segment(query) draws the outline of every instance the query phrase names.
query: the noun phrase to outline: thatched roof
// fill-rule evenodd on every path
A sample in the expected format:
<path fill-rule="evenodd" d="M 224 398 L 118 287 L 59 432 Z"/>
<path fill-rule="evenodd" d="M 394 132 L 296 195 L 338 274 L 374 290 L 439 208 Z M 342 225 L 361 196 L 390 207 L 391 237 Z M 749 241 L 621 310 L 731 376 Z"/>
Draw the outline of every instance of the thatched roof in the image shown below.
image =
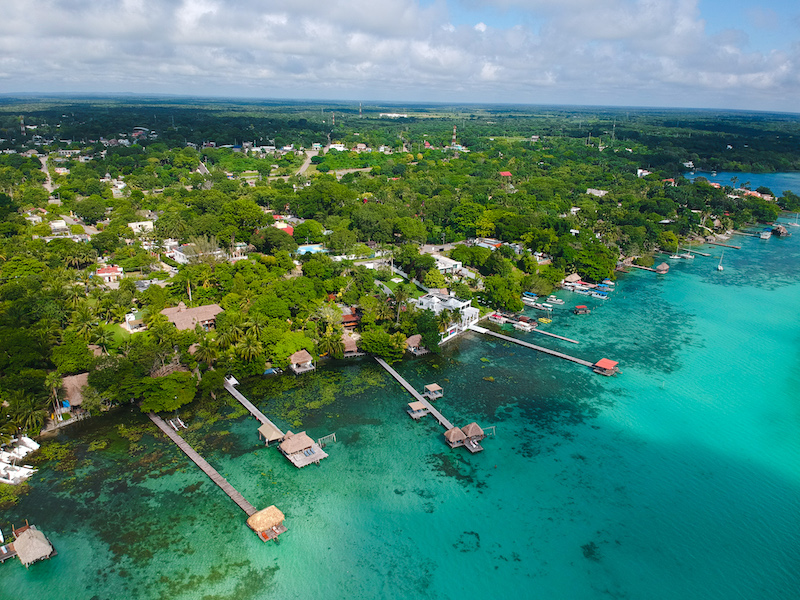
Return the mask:
<path fill-rule="evenodd" d="M 424 403 L 423 403 L 419 401 L 415 401 L 408 404 L 409 408 L 413 411 L 419 411 L 427 408 Z"/>
<path fill-rule="evenodd" d="M 416 348 L 420 346 L 421 342 L 421 334 L 416 334 L 407 338 L 406 342 L 407 348 Z"/>
<path fill-rule="evenodd" d="M 294 434 L 290 431 L 286 433 L 284 440 L 280 445 L 280 450 L 286 454 L 293 454 L 312 447 L 315 442 L 304 432 Z"/>
<path fill-rule="evenodd" d="M 477 425 L 478 424 L 474 422 L 469 424 L 462 428 L 464 435 L 468 438 L 480 436 L 485 435 L 481 427 Z"/>
<path fill-rule="evenodd" d="M 188 308 L 181 301 L 177 307 L 166 308 L 161 311 L 168 319 L 170 322 L 174 323 L 178 330 L 191 330 L 199 323 L 215 320 L 217 315 L 224 311 L 218 304 L 214 304 L 192 308 Z"/>
<path fill-rule="evenodd" d="M 307 350 L 303 349 L 291 355 L 288 359 L 290 364 L 302 364 L 310 362 L 313 360 L 311 355 Z"/>
<path fill-rule="evenodd" d="M 466 439 L 464 432 L 458 427 L 454 427 L 447 431 L 444 435 L 447 441 L 453 443 L 458 441 L 462 441 Z"/>
<path fill-rule="evenodd" d="M 342 340 L 344 348 L 344 352 L 357 352 L 358 348 L 357 347 L 357 342 L 353 338 L 348 335 L 342 335 Z"/>
<path fill-rule="evenodd" d="M 285 517 L 284 515 L 276 506 L 272 505 L 251 515 L 247 520 L 247 524 L 256 532 L 266 531 L 275 526 L 282 524 Z"/>
<path fill-rule="evenodd" d="M 270 423 L 263 423 L 258 429 L 258 433 L 269 443 L 283 438 L 285 436 L 283 434 L 277 427 Z"/>
<path fill-rule="evenodd" d="M 54 551 L 53 547 L 41 531 L 32 526 L 30 526 L 15 539 L 14 547 L 23 565 L 28 566 L 33 563 L 50 557 Z"/>
<path fill-rule="evenodd" d="M 659 273 L 666 273 L 669 271 L 670 267 L 666 262 L 663 262 L 654 269 Z"/>
<path fill-rule="evenodd" d="M 70 376 L 63 377 L 63 388 L 65 392 L 65 395 L 71 407 L 80 406 L 82 402 L 82 396 L 81 391 L 84 386 L 88 385 L 88 372 Z"/>
<path fill-rule="evenodd" d="M 577 273 L 573 273 L 565 277 L 564 281 L 568 283 L 571 283 L 576 282 L 581 280 L 581 276 Z"/>

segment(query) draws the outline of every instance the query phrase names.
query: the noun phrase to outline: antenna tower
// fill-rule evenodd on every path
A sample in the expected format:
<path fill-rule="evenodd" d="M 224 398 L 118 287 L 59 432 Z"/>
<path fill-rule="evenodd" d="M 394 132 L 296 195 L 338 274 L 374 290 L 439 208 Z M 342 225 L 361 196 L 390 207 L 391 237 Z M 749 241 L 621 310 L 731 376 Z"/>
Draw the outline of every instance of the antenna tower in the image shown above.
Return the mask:
<path fill-rule="evenodd" d="M 453 134 L 451 144 L 451 146 L 455 146 L 457 144 L 456 137 L 456 132 L 457 128 L 454 124 L 453 130 Z"/>

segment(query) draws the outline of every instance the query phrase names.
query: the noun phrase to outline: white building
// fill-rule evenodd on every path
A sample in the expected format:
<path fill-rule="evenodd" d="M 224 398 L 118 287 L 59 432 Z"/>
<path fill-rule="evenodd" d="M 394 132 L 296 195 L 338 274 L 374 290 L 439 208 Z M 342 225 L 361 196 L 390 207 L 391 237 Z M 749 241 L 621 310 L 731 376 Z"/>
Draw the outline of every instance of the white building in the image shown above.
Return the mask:
<path fill-rule="evenodd" d="M 462 263 L 447 257 L 436 254 L 432 255 L 436 262 L 436 267 L 439 272 L 443 274 L 453 274 L 462 269 Z"/>
<path fill-rule="evenodd" d="M 420 297 L 416 302 L 419 309 L 424 310 L 431 310 L 437 315 L 444 310 L 450 310 L 451 312 L 460 314 L 460 319 L 452 327 L 463 330 L 472 323 L 477 322 L 480 315 L 478 309 L 471 306 L 471 302 L 460 300 L 454 296 L 433 292 Z M 448 336 L 452 333 L 457 333 L 448 330 Z"/>
<path fill-rule="evenodd" d="M 143 221 L 141 222 L 136 222 L 128 223 L 128 227 L 133 230 L 134 234 L 153 232 L 154 228 L 153 221 Z"/>

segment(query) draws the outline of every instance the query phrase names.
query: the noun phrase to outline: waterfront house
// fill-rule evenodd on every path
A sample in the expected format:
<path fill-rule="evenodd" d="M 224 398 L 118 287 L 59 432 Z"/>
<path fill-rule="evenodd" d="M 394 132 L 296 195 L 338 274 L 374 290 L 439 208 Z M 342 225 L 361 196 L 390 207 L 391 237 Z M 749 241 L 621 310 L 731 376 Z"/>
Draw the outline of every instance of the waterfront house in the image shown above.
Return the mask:
<path fill-rule="evenodd" d="M 413 354 L 413 355 L 418 356 L 428 353 L 427 349 L 421 346 L 421 334 L 416 334 L 407 338 L 406 342 L 407 350 Z"/>
<path fill-rule="evenodd" d="M 256 532 L 260 539 L 265 542 L 276 538 L 287 530 L 283 523 L 286 516 L 276 506 L 272 505 L 251 515 L 247 520 L 247 524 L 252 530 Z"/>
<path fill-rule="evenodd" d="M 167 317 L 169 321 L 176 325 L 177 330 L 187 330 L 194 329 L 198 323 L 206 331 L 214 327 L 217 315 L 224 311 L 219 305 L 214 304 L 191 308 L 187 308 L 183 302 L 180 302 L 177 307 L 164 308 L 160 313 Z"/>
<path fill-rule="evenodd" d="M 420 310 L 431 310 L 437 315 L 446 309 L 453 313 L 457 313 L 461 316 L 457 321 L 456 325 L 465 328 L 479 319 L 479 310 L 471 306 L 471 302 L 460 300 L 454 296 L 433 292 L 420 297 L 416 302 L 417 306 Z"/>
<path fill-rule="evenodd" d="M 303 349 L 291 355 L 288 359 L 290 368 L 295 374 L 299 374 L 314 370 L 313 358 L 307 350 Z"/>
<path fill-rule="evenodd" d="M 343 358 L 349 358 L 363 356 L 363 353 L 359 352 L 356 339 L 355 339 L 346 333 L 342 335 L 343 349 Z"/>

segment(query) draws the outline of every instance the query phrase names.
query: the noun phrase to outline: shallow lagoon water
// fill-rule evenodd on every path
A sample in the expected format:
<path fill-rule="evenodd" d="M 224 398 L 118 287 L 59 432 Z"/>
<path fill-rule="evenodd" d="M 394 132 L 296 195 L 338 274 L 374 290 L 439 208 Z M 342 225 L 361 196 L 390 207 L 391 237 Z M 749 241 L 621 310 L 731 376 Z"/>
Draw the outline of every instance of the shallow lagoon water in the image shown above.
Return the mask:
<path fill-rule="evenodd" d="M 33 477 L 31 493 L 0 518 L 3 528 L 28 518 L 48 534 L 60 555 L 26 570 L 16 560 L 0 565 L 0 598 L 199 598 L 439 598 L 453 590 L 534 598 L 661 598 L 665 599 L 794 598 L 800 582 L 796 552 L 800 539 L 800 329 L 800 236 L 784 239 L 741 238 L 742 251 L 725 250 L 725 272 L 716 271 L 717 257 L 674 263 L 666 278 L 642 271 L 623 276 L 611 298 L 583 318 L 567 311 L 586 298 L 569 295 L 547 330 L 581 341 L 577 346 L 535 334 L 510 334 L 591 360 L 606 357 L 621 361 L 622 375 L 605 379 L 580 366 L 472 332 L 448 344 L 443 354 L 401 363 L 396 369 L 419 388 L 435 380 L 446 390 L 437 407 L 456 424 L 497 425 L 497 434 L 478 456 L 444 446 L 441 428 L 430 418 L 414 423 L 403 411 L 411 398 L 370 359 L 328 366 L 307 378 L 339 378 L 336 401 L 307 417 L 302 425 L 314 438 L 335 431 L 338 439 L 321 465 L 297 471 L 274 450 L 259 445 L 250 416 L 203 426 L 187 437 L 224 476 L 258 508 L 275 503 L 285 512 L 288 531 L 278 543 L 262 544 L 246 527 L 244 514 L 165 438 L 145 435 L 131 454 L 126 440 L 89 452 L 88 443 L 101 429 L 149 420 L 132 410 L 61 434 L 75 449 L 75 470 L 43 469 Z M 276 398 L 257 398 L 242 390 L 268 414 Z"/>

